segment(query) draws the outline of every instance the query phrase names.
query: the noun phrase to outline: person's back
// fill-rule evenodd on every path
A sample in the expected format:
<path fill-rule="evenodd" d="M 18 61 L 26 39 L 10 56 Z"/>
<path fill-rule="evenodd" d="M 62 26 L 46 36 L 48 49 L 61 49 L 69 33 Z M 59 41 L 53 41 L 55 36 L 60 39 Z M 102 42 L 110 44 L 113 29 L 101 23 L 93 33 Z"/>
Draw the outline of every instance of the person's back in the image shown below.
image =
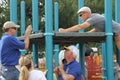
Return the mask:
<path fill-rule="evenodd" d="M 92 13 L 90 17 L 91 18 L 89 18 L 84 22 L 88 22 L 91 26 L 92 27 L 96 29 L 98 31 L 104 32 L 105 31 L 104 26 L 104 16 L 96 13 Z"/>
<path fill-rule="evenodd" d="M 120 33 L 120 24 L 114 21 L 112 21 L 113 31 L 113 32 L 115 35 L 119 35 Z"/>
<path fill-rule="evenodd" d="M 45 75 L 42 71 L 38 70 L 34 70 L 34 68 L 31 58 L 27 56 L 21 56 L 21 58 L 19 60 L 20 69 L 20 73 L 19 80 L 46 80 Z"/>
<path fill-rule="evenodd" d="M 46 79 L 42 71 L 37 70 L 33 70 L 29 72 L 29 75 L 28 80 L 46 80 Z"/>
<path fill-rule="evenodd" d="M 88 22 L 91 26 L 91 27 L 95 28 L 98 32 L 105 32 L 105 17 L 103 15 L 96 13 L 92 13 L 91 16 L 85 21 Z M 120 24 L 114 21 L 112 21 L 113 31 L 113 33 L 118 34 L 120 34 Z"/>
<path fill-rule="evenodd" d="M 8 34 L 3 34 L 2 38 L 1 39 L 0 53 L 1 57 L 0 55 L 1 63 L 1 64 L 5 66 L 10 65 L 8 66 L 18 65 L 18 60 L 20 56 L 20 54 L 19 49 L 21 49 L 19 48 L 24 49 L 24 43 L 20 41 L 18 41 L 15 37 Z M 22 47 L 19 46 L 20 44 L 21 46 Z M 13 56 L 14 54 L 14 58 Z"/>
<path fill-rule="evenodd" d="M 2 76 L 0 76 L 0 80 L 4 80 L 6 79 Z"/>

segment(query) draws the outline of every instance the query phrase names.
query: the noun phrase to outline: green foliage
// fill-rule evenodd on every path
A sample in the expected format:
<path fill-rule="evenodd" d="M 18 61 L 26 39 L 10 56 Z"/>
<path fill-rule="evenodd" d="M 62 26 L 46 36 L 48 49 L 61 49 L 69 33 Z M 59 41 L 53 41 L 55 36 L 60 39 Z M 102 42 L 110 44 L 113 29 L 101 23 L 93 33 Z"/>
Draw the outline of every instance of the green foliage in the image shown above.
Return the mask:
<path fill-rule="evenodd" d="M 85 0 L 85 6 L 86 6 L 90 7 L 93 13 L 99 13 L 103 14 L 104 12 L 104 0 Z"/>
<path fill-rule="evenodd" d="M 45 13 L 44 6 L 44 0 L 37 0 L 39 1 L 38 4 L 38 18 L 39 26 L 39 30 L 42 30 L 43 32 L 44 28 L 45 23 L 43 19 L 44 17 L 44 11 Z M 32 0 L 23 0 L 25 1 L 25 5 L 26 19 L 26 25 L 32 24 Z M 20 4 L 21 0 L 18 0 L 18 19 L 20 23 Z"/>
<path fill-rule="evenodd" d="M 59 5 L 59 27 L 63 27 L 62 28 L 71 26 L 77 24 L 77 15 L 78 17 L 77 12 L 77 0 L 55 0 L 53 1 L 57 1 Z"/>
<path fill-rule="evenodd" d="M 7 0 L 1 0 L 2 3 L 0 5 L 0 37 L 2 34 L 2 29 L 3 23 L 7 20 L 9 20 L 9 6 Z M 2 4 L 3 3 L 5 4 Z"/>
<path fill-rule="evenodd" d="M 45 52 L 38 52 L 38 57 L 40 58 L 44 58 L 45 56 Z"/>

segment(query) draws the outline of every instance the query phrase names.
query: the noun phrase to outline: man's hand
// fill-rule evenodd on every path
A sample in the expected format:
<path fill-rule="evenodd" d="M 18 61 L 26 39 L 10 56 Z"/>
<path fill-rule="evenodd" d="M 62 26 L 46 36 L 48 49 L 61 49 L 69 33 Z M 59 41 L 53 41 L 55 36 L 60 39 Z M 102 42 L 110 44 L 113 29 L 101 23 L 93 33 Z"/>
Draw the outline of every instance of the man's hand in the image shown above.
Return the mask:
<path fill-rule="evenodd" d="M 59 28 L 59 32 L 66 32 L 65 29 L 61 28 Z"/>
<path fill-rule="evenodd" d="M 59 70 L 56 66 L 56 68 L 54 68 L 54 73 L 59 74 Z"/>
<path fill-rule="evenodd" d="M 26 28 L 26 34 L 27 36 L 30 35 L 30 34 L 32 30 L 32 26 L 31 25 L 27 25 L 29 26 Z"/>
<path fill-rule="evenodd" d="M 29 47 L 29 36 L 32 30 L 32 26 L 30 25 L 26 28 L 25 35 L 25 40 L 24 41 L 25 45 L 25 49 L 28 49 Z"/>
<path fill-rule="evenodd" d="M 58 67 L 61 73 L 62 69 L 63 71 L 63 66 L 65 65 L 62 64 L 61 63 L 59 67 Z"/>

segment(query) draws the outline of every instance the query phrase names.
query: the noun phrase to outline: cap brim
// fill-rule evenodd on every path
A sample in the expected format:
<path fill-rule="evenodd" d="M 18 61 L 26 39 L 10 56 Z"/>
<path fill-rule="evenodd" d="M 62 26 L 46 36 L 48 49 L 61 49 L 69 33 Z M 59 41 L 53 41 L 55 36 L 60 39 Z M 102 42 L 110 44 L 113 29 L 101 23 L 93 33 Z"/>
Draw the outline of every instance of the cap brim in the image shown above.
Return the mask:
<path fill-rule="evenodd" d="M 16 28 L 20 28 L 20 25 L 15 25 Z"/>
<path fill-rule="evenodd" d="M 70 48 L 66 46 L 64 46 L 65 51 L 66 50 L 70 50 Z"/>
<path fill-rule="evenodd" d="M 83 12 L 89 12 L 87 11 L 81 10 L 77 12 L 79 14 Z"/>

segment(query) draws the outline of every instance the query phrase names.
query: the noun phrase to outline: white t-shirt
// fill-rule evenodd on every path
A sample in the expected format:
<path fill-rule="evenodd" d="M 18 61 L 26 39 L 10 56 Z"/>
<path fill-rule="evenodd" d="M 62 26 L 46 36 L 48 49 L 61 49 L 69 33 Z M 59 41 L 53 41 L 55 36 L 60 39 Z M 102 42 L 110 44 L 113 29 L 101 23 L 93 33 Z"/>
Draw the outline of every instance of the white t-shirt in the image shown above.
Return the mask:
<path fill-rule="evenodd" d="M 29 72 L 29 76 L 28 80 L 46 80 L 46 78 L 43 72 L 38 70 L 33 70 Z"/>

